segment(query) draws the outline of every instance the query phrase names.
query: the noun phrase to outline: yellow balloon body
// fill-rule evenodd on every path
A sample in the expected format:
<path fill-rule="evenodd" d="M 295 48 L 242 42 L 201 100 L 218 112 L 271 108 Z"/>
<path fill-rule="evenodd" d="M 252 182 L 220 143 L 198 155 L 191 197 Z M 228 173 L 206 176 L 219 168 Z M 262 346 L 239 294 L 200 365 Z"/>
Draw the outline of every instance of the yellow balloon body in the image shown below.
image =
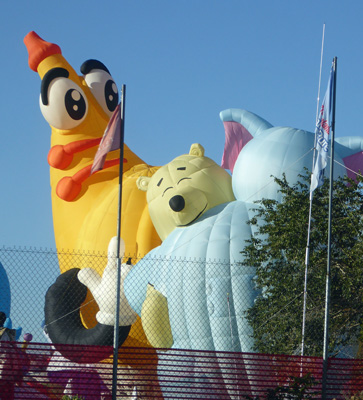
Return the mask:
<path fill-rule="evenodd" d="M 70 165 L 63 169 L 51 167 L 50 172 L 51 193 L 55 239 L 57 249 L 68 251 L 88 251 L 106 253 L 109 241 L 117 232 L 118 195 L 119 189 L 119 164 L 100 171 L 87 178 L 83 184 L 78 195 L 70 201 L 65 200 L 59 196 L 59 183 L 62 179 L 76 175 L 82 169 L 92 165 L 98 145 L 78 153 L 74 154 Z M 144 236 L 138 232 L 141 215 L 147 219 L 147 213 L 144 212 L 147 207 L 145 194 L 140 194 L 135 184 L 135 180 L 141 175 L 151 176 L 157 168 L 148 166 L 124 144 L 124 155 L 125 161 L 123 165 L 124 174 L 122 192 L 121 227 L 121 235 L 127 245 L 125 254 L 129 254 L 133 257 L 143 255 L 160 243 L 158 236 L 149 226 L 149 243 L 154 243 L 149 248 L 142 245 L 140 250 L 135 238 Z M 65 68 L 69 73 L 69 78 L 76 82 L 83 90 L 87 97 L 89 107 L 87 116 L 82 123 L 72 130 L 62 130 L 52 127 L 51 148 L 58 146 L 66 146 L 71 143 L 87 139 L 93 139 L 102 137 L 108 122 L 109 118 L 102 110 L 83 81 L 73 70 L 62 56 L 57 54 L 47 58 L 40 63 L 38 70 L 41 77 L 49 70 L 55 68 Z M 60 259 L 60 269 L 62 273 L 71 267 L 68 259 L 65 266 Z M 106 161 L 118 157 L 119 150 L 108 153 Z"/>
<path fill-rule="evenodd" d="M 118 206 L 119 202 L 119 150 L 111 151 L 106 158 L 104 169 L 92 174 L 90 170 L 100 141 L 104 133 L 113 110 L 107 108 L 109 98 L 118 101 L 116 86 L 106 67 L 96 60 L 88 60 L 82 76 L 78 75 L 63 56 L 58 46 L 44 41 L 35 32 L 31 32 L 24 38 L 29 54 L 29 67 L 38 73 L 42 81 L 41 89 L 40 108 L 51 129 L 51 148 L 49 154 L 51 195 L 55 241 L 59 256 L 59 264 L 61 273 L 73 268 L 93 267 L 101 276 L 107 262 L 107 250 L 110 239 L 117 235 Z M 137 189 L 136 180 L 141 176 L 151 177 L 159 167 L 149 166 L 124 144 L 121 220 L 121 236 L 125 243 L 125 257 L 140 258 L 161 243 L 149 216 L 145 193 Z M 82 320 L 87 328 L 92 328 L 97 322 L 95 318 L 98 308 L 89 292 L 81 311 Z M 139 319 L 132 327 L 124 346 L 149 346 Z M 110 91 L 106 97 L 100 89 L 101 85 Z M 90 257 L 91 254 L 105 255 L 104 259 Z M 99 99 L 102 94 L 106 99 Z"/>

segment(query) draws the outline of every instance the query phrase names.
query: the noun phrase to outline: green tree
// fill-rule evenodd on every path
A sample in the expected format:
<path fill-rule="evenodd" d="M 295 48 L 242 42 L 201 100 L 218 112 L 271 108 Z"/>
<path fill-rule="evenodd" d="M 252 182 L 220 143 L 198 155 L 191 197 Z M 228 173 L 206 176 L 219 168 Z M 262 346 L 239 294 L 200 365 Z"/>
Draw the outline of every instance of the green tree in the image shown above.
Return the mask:
<path fill-rule="evenodd" d="M 319 392 L 313 389 L 313 387 L 316 383 L 315 379 L 309 373 L 301 377 L 295 377 L 293 376 L 289 377 L 289 381 L 287 385 L 279 386 L 273 389 L 267 389 L 266 395 L 262 397 L 268 400 L 309 400 L 316 399 Z M 253 397 L 247 395 L 243 397 L 247 400 L 261 400 L 261 396 Z"/>
<path fill-rule="evenodd" d="M 255 350 L 260 352 L 293 354 L 300 352 L 302 333 L 303 296 L 305 269 L 305 252 L 307 239 L 309 204 L 310 177 L 307 171 L 295 185 L 289 185 L 285 177 L 281 179 L 275 178 L 282 196 L 282 202 L 266 199 L 257 202 L 256 215 L 249 222 L 257 232 L 247 243 L 242 253 L 245 258 L 243 264 L 256 267 L 255 285 L 260 291 L 253 307 L 248 310 L 247 319 L 253 328 L 255 343 Z M 330 323 L 329 351 L 334 354 L 338 352 L 340 348 L 357 342 L 360 337 L 363 318 L 363 207 L 362 178 L 358 177 L 356 182 L 347 178 L 336 180 L 334 184 L 332 219 Z M 307 303 L 305 345 L 305 355 L 321 356 L 323 347 L 328 228 L 329 182 L 326 178 L 324 185 L 314 191 L 313 199 L 309 265 L 307 283 Z"/>

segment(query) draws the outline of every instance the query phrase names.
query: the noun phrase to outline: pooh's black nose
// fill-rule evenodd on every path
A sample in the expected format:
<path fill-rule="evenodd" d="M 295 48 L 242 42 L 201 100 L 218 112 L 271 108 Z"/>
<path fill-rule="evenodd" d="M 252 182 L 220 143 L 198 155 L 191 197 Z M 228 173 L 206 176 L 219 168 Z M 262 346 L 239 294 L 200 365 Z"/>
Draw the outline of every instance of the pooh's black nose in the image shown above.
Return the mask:
<path fill-rule="evenodd" d="M 169 204 L 172 210 L 176 212 L 179 212 L 183 210 L 185 206 L 185 202 L 183 197 L 180 195 L 175 195 L 177 196 L 173 196 L 169 201 Z"/>

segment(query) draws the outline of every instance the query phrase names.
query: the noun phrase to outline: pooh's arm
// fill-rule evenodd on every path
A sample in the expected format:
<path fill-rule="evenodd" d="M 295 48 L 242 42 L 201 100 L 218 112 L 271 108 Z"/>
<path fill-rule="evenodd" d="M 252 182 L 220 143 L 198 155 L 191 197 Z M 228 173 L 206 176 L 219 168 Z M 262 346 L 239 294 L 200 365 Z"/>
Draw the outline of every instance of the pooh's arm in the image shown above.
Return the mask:
<path fill-rule="evenodd" d="M 143 328 L 148 340 L 153 347 L 158 348 L 170 348 L 173 343 L 173 339 L 169 317 L 167 299 L 158 291 L 152 285 L 148 284 L 145 301 L 144 299 L 141 311 L 141 320 Z"/>

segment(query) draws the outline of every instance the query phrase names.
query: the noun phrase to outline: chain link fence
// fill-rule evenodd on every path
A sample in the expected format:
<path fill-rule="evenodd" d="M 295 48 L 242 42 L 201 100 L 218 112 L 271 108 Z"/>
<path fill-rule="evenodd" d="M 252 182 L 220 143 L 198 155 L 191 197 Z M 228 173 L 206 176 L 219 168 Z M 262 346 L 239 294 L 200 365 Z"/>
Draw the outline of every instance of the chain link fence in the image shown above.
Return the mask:
<path fill-rule="evenodd" d="M 273 353 L 299 355 L 301 350 L 301 334 L 303 307 L 303 293 L 289 292 L 278 307 L 273 304 L 255 329 L 259 335 L 257 341 L 247 315 L 255 303 L 256 296 L 264 295 L 253 290 L 253 269 L 247 270 L 238 265 L 230 265 L 220 261 L 207 262 L 198 260 L 166 259 L 155 259 L 144 262 L 132 257 L 122 259 L 121 270 L 121 280 L 119 344 L 136 347 L 169 347 L 198 350 L 244 352 L 270 352 L 258 347 L 263 339 L 271 342 L 271 337 L 284 343 L 290 340 L 289 347 L 283 346 L 280 352 L 275 345 Z M 34 342 L 48 342 L 68 344 L 113 345 L 116 292 L 117 261 L 114 255 L 73 252 L 61 252 L 53 250 L 4 248 L 0 250 L 0 261 L 8 276 L 11 293 L 11 308 L 10 315 L 13 328 L 22 327 L 22 333 L 32 333 Z M 306 344 L 304 356 L 321 356 L 321 354 L 308 350 L 323 347 L 323 336 L 324 304 L 309 303 L 308 295 L 306 322 L 306 330 L 304 340 Z M 358 347 L 358 342 L 341 348 L 334 355 L 345 358 L 355 358 Z M 88 270 L 82 279 L 94 294 L 79 280 L 79 270 Z M 295 323 L 291 324 L 291 315 L 295 317 Z M 290 323 L 286 324 L 288 314 Z"/>

